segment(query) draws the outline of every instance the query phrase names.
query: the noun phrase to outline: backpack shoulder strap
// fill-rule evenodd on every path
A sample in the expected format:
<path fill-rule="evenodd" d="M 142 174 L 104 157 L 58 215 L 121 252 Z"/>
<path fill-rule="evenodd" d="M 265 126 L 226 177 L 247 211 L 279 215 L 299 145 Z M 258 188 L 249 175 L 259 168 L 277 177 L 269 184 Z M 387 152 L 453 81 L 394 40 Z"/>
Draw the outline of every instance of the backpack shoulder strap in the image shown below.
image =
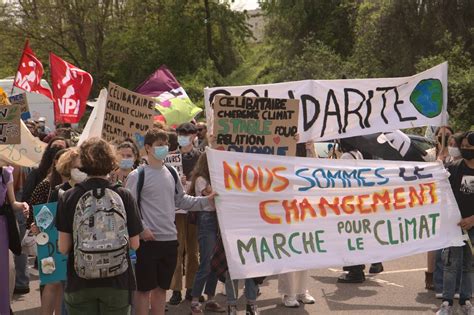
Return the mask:
<path fill-rule="evenodd" d="M 175 182 L 175 194 L 179 193 L 177 188 L 176 185 L 178 185 L 179 179 L 179 177 L 176 170 L 174 168 L 167 164 L 165 164 L 165 165 L 173 177 L 173 178 Z"/>
<path fill-rule="evenodd" d="M 141 204 L 140 206 L 141 200 L 141 192 L 143 188 L 144 184 L 145 176 L 145 171 L 144 167 L 139 167 L 138 170 L 138 178 L 136 195 L 136 199 L 139 210 L 140 216 L 142 216 L 141 211 Z"/>

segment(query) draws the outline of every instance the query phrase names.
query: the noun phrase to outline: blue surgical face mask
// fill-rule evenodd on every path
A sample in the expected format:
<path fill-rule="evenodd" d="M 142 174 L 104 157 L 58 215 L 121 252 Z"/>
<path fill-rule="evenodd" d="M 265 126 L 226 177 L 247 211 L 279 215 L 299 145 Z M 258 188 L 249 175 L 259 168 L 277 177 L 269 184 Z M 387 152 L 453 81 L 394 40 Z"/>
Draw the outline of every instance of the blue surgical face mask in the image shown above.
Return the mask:
<path fill-rule="evenodd" d="M 120 166 L 119 164 L 120 169 L 124 169 L 124 170 L 133 168 L 134 164 L 134 160 L 132 159 L 122 159 L 120 162 Z"/>
<path fill-rule="evenodd" d="M 154 149 L 154 157 L 159 160 L 164 160 L 168 154 L 168 151 L 169 149 L 167 145 L 163 146 L 155 146 Z"/>
<path fill-rule="evenodd" d="M 187 146 L 191 144 L 190 138 L 192 137 L 188 136 L 185 136 L 179 135 L 178 138 L 178 144 L 182 147 L 183 147 Z"/>

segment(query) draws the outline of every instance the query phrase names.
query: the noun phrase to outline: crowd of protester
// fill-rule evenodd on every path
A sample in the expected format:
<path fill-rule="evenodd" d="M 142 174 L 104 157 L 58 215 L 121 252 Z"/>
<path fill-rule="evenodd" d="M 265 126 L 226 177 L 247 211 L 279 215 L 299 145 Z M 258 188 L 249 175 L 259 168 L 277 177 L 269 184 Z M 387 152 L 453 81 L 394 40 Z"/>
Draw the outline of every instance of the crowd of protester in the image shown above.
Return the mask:
<path fill-rule="evenodd" d="M 133 140 L 128 139 L 112 144 L 98 138 L 88 139 L 77 148 L 71 140 L 71 125 L 62 125 L 55 131 L 47 130 L 43 122 L 28 121 L 27 126 L 32 133 L 48 143 L 38 167 L 31 169 L 2 163 L 2 181 L 0 187 L 1 213 L 11 232 L 19 226 L 17 239 L 24 241 L 28 236 L 34 237 L 41 233 L 33 213 L 33 205 L 58 202 L 56 219 L 59 241 L 59 251 L 67 256 L 67 280 L 41 286 L 41 314 L 150 314 L 164 314 L 168 305 L 178 305 L 184 300 L 190 301 L 190 314 L 201 314 L 205 311 L 237 314 L 238 281 L 229 277 L 214 201 L 205 149 L 210 141 L 205 123 L 185 123 L 174 129 L 157 122 L 144 136 L 144 148 L 141 152 Z M 474 200 L 474 132 L 454 132 L 450 127 L 438 128 L 435 134 L 436 145 L 426 153 L 425 160 L 443 162 L 450 173 L 450 182 L 463 219 L 459 224 L 470 240 L 474 240 L 474 213 L 472 207 Z M 428 253 L 428 262 L 425 283 L 426 289 L 433 290 L 442 303 L 438 314 L 451 314 L 454 297 L 458 298 L 463 314 L 471 314 L 471 247 L 468 241 L 464 247 L 452 247 Z M 278 289 L 285 307 L 296 308 L 302 304 L 315 304 L 315 300 L 308 290 L 309 271 L 300 271 L 278 275 Z M 30 290 L 26 252 L 10 244 L 9 266 L 11 275 L 10 292 L 0 291 L 0 295 L 27 294 Z M 263 278 L 255 279 L 243 279 L 247 315 L 259 314 L 257 299 Z M 365 281 L 364 265 L 344 266 L 345 273 L 336 281 L 344 283 L 360 283 Z M 107 263 L 109 255 L 96 249 L 113 247 L 121 261 L 119 269 L 105 276 L 99 265 Z M 338 141 L 340 159 L 363 159 L 364 155 L 348 140 L 342 139 Z M 180 153 L 182 157 L 183 176 L 163 161 L 169 153 Z M 298 144 L 297 156 L 317 159 L 313 143 Z M 228 305 L 220 305 L 215 299 L 217 283 L 224 282 Z M 370 274 L 383 272 L 382 262 L 374 262 L 369 269 Z M 101 210 L 110 213 L 114 212 L 106 218 L 100 215 Z M 107 245 L 96 245 L 101 236 Z M 98 214 L 86 214 L 92 206 Z M 172 291 L 170 300 L 166 301 L 167 290 Z M 104 220 L 114 220 L 108 226 Z M 81 215 L 89 218 L 81 221 Z"/>

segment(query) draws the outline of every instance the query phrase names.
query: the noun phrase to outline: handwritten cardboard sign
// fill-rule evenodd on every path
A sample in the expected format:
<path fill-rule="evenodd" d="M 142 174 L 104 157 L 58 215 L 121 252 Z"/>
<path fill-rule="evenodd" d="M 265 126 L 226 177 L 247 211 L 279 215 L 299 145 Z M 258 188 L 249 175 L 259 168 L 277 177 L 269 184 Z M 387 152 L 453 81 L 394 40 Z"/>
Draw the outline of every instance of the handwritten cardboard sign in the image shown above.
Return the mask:
<path fill-rule="evenodd" d="M 20 106 L 21 115 L 21 119 L 25 121 L 31 118 L 31 114 L 30 112 L 28 103 L 26 93 L 19 93 L 21 94 L 14 95 L 9 97 L 9 100 L 12 105 L 16 105 Z"/>
<path fill-rule="evenodd" d="M 177 171 L 180 177 L 184 175 L 182 160 L 182 155 L 179 153 L 175 153 L 171 154 L 168 154 L 165 159 L 164 162 L 169 165 L 173 166 Z"/>
<path fill-rule="evenodd" d="M 102 133 L 102 137 L 107 141 L 122 140 L 128 138 L 133 139 L 144 154 L 144 136 L 146 132 L 153 124 L 153 116 L 155 112 L 155 100 L 149 97 L 136 93 L 110 82 L 109 84 L 103 128 Z"/>
<path fill-rule="evenodd" d="M 213 133 L 215 136 L 213 147 L 219 150 L 253 153 L 294 156 L 296 152 L 296 140 L 298 120 L 299 101 L 291 99 L 245 97 L 217 95 L 214 100 L 214 116 Z"/>
<path fill-rule="evenodd" d="M 20 117 L 20 107 L 16 105 L 5 105 L 0 107 L 0 144 L 20 144 L 21 140 Z"/>

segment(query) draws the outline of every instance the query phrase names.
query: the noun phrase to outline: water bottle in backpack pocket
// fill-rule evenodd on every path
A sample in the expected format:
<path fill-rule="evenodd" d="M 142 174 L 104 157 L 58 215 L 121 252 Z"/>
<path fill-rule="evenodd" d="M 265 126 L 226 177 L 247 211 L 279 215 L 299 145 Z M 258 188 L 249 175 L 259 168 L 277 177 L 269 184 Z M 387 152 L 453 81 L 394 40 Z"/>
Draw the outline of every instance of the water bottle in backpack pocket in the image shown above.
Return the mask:
<path fill-rule="evenodd" d="M 113 277 L 124 273 L 128 268 L 128 258 L 129 238 L 127 226 L 127 217 L 123 202 L 119 194 L 113 189 L 109 187 L 103 187 L 86 191 L 80 198 L 76 206 L 73 223 L 74 267 L 76 272 L 79 277 L 87 279 L 93 279 Z"/>

